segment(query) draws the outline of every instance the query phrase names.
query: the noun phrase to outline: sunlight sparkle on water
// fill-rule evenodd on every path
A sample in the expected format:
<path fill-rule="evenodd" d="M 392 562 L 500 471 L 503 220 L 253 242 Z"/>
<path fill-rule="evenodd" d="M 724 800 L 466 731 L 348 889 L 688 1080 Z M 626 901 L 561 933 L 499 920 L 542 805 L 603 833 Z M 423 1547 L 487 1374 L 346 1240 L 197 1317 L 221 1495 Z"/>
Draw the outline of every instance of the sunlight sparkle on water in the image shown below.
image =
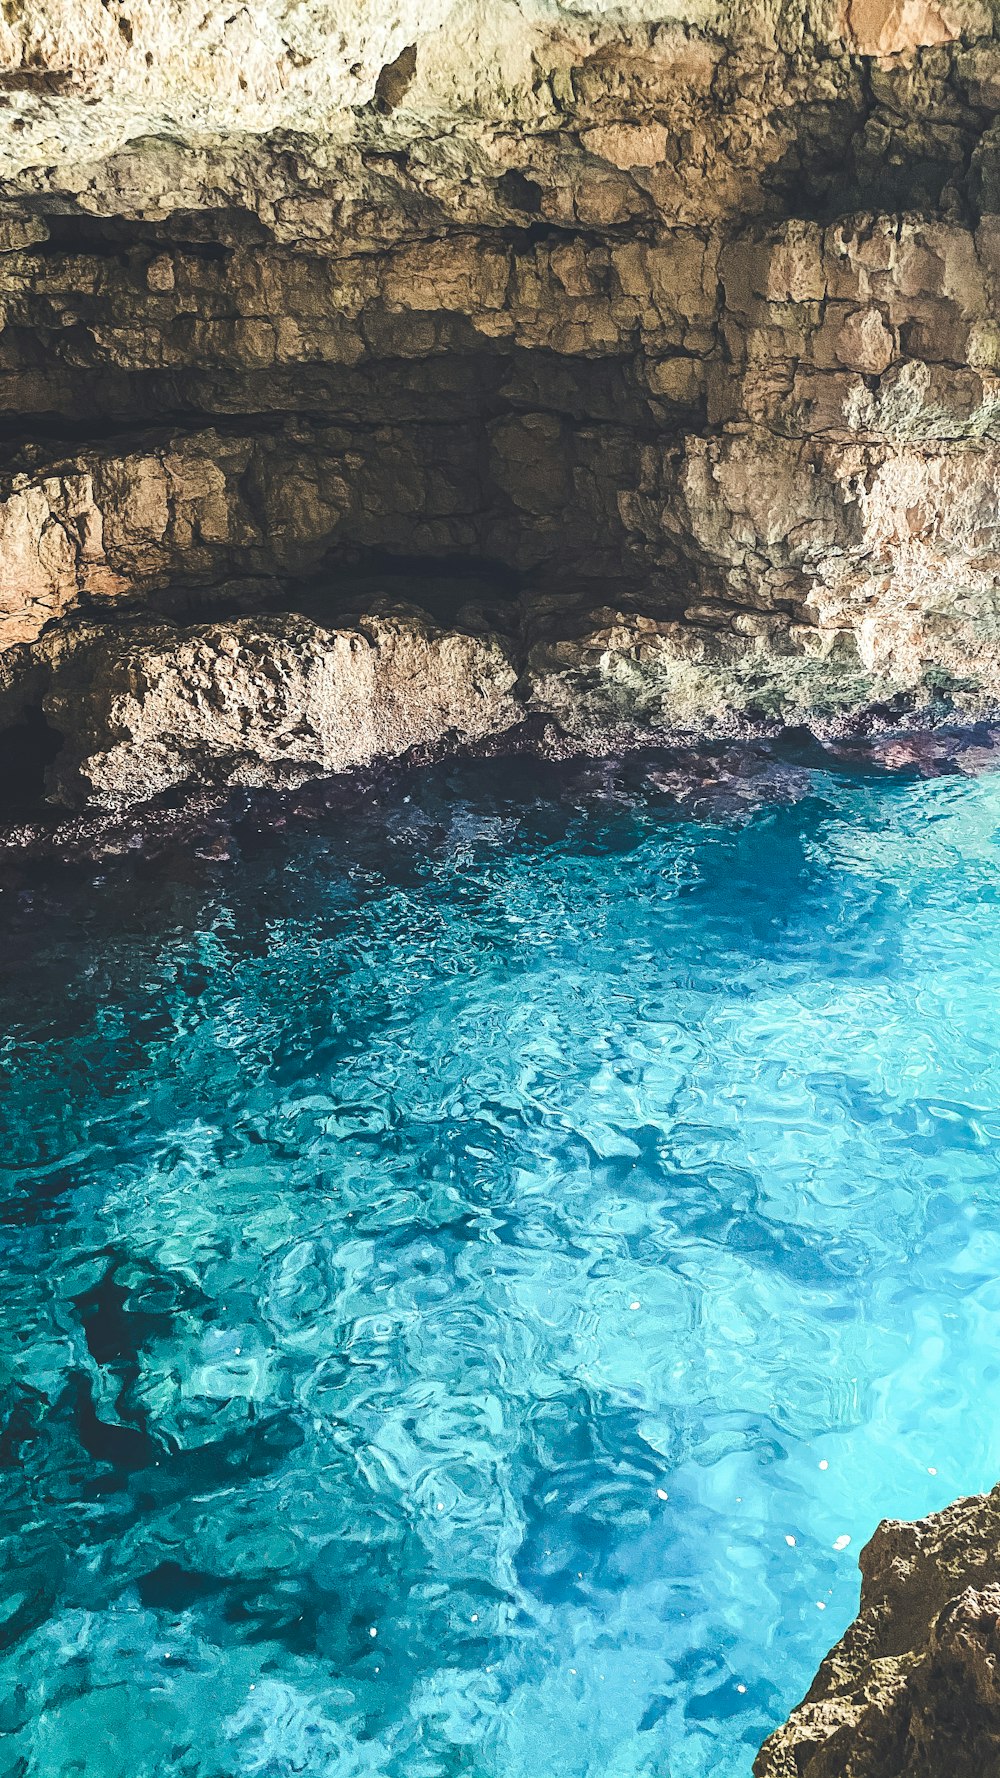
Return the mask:
<path fill-rule="evenodd" d="M 1000 779 L 905 782 L 816 774 L 806 795 L 732 820 L 685 821 L 635 761 L 610 777 L 511 763 L 433 771 L 366 809 L 249 842 L 237 859 L 3 893 L 3 1323 L 0 1332 L 0 1772 L 90 1778 L 286 1778 L 746 1778 L 759 1742 L 797 1700 L 857 1605 L 857 1553 L 880 1517 L 918 1515 L 1000 1476 L 996 1390 L 1000 1287 Z"/>

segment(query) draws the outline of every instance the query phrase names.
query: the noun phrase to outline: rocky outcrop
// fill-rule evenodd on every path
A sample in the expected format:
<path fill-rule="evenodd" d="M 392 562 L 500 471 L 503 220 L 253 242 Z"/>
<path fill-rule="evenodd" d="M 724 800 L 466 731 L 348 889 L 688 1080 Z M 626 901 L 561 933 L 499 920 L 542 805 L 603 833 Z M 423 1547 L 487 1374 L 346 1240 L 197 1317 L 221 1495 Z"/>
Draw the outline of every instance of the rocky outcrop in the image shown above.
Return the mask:
<path fill-rule="evenodd" d="M 522 713 L 509 694 L 516 678 L 503 645 L 496 638 L 437 632 L 415 613 L 387 611 L 331 631 L 302 616 L 247 618 L 182 630 L 164 624 L 111 632 L 94 625 L 75 635 L 69 648 L 54 646 L 46 708 L 56 728 L 70 737 L 54 767 L 54 789 L 65 803 L 114 808 L 149 800 L 181 784 L 298 785 L 311 776 L 329 775 L 448 739 L 461 745 L 511 728 Z"/>
<path fill-rule="evenodd" d="M 135 673 L 143 646 L 160 690 L 141 725 L 202 782 L 224 754 L 170 741 L 190 723 L 182 704 L 168 716 L 164 660 L 193 661 L 202 643 L 177 631 L 268 614 L 261 636 L 282 634 L 279 614 L 310 613 L 325 636 L 356 620 L 359 573 L 374 595 L 412 602 L 415 573 L 490 582 L 474 612 L 442 593 L 424 619 L 457 639 L 496 633 L 516 677 L 508 714 L 549 717 L 580 746 L 626 730 L 693 736 L 779 724 L 989 715 L 1000 703 L 1000 126 L 1000 34 L 980 0 L 860 0 L 789 9 L 768 0 L 677 8 L 478 0 L 340 8 L 276 0 L 235 11 L 133 0 L 17 1 L 0 20 L 0 402 L 0 721 L 34 710 L 66 743 L 48 788 L 59 799 L 99 794 L 74 763 L 118 746 L 100 698 L 65 695 L 74 655 L 99 682 Z M 244 660 L 245 732 L 259 738 L 272 688 L 252 685 Z M 363 737 L 354 750 L 313 751 L 315 770 L 369 758 Z M 120 778 L 121 797 L 158 780 L 153 770 Z"/>
<path fill-rule="evenodd" d="M 825 1662 L 804 1701 L 765 1745 L 754 1764 L 755 1778 L 945 1778 L 989 1778 L 1000 1771 L 1000 1490 L 963 1500 L 917 1523 L 883 1522 L 863 1552 L 861 1612 Z"/>

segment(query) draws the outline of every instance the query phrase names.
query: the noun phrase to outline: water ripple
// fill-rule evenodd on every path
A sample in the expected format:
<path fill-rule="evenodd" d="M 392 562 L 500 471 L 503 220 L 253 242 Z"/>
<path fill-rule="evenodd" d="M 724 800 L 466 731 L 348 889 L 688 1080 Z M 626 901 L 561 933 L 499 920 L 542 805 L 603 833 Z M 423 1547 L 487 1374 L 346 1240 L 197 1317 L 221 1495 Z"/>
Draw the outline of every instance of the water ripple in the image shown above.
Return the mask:
<path fill-rule="evenodd" d="M 431 773 L 345 828 L 262 836 L 243 865 L 58 888 L 12 909 L 2 972 L 0 1214 L 5 1256 L 0 1345 L 0 1778 L 220 1778 L 458 1778 L 746 1778 L 757 1743 L 798 1697 L 857 1602 L 856 1553 L 882 1514 L 921 1513 L 1000 1474 L 995 1391 L 1000 1269 L 1000 780 L 909 782 L 799 773 L 794 797 L 712 824 L 682 817 L 663 774 L 628 779 L 483 765 Z"/>

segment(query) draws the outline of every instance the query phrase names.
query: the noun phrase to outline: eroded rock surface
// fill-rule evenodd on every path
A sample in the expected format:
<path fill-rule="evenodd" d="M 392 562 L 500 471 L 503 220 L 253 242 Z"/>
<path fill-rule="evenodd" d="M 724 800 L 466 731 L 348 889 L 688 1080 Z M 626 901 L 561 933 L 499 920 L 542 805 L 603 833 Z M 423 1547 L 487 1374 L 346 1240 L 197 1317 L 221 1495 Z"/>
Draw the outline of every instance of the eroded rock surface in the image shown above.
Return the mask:
<path fill-rule="evenodd" d="M 234 12 L 172 0 L 18 0 L 0 20 L 0 723 L 40 711 L 66 742 L 49 787 L 56 798 L 102 795 L 75 763 L 118 747 L 104 695 L 66 694 L 67 676 L 120 683 L 148 646 L 153 683 L 133 749 L 160 746 L 198 782 L 222 766 L 223 749 L 173 741 L 191 722 L 181 684 L 203 628 L 267 614 L 259 637 L 283 635 L 279 614 L 311 613 L 322 635 L 341 635 L 359 572 L 379 597 L 413 599 L 407 575 L 481 571 L 496 587 L 475 612 L 444 596 L 425 615 L 441 634 L 499 637 L 517 683 L 504 694 L 510 723 L 548 717 L 583 747 L 625 730 L 694 737 L 805 721 L 820 729 L 887 717 L 989 716 L 1000 703 L 1000 33 L 986 0 L 827 0 L 816 6 L 693 4 L 438 0 L 429 5 L 272 0 Z M 263 739 L 281 661 L 239 644 L 242 720 L 265 773 L 280 764 Z M 366 728 L 353 749 L 318 750 L 302 770 L 368 760 Z M 153 767 L 118 779 L 122 799 L 159 782 Z M 307 695 L 290 663 L 285 702 Z M 412 671 L 431 670 L 414 630 Z"/>
<path fill-rule="evenodd" d="M 181 784 L 298 785 L 311 776 L 329 775 L 441 741 L 473 742 L 511 727 L 521 713 L 509 694 L 516 678 L 505 649 L 496 638 L 437 632 L 415 613 L 385 612 L 330 631 L 302 616 L 249 618 L 179 630 L 170 624 L 136 626 L 123 632 L 88 626 L 66 647 L 55 644 L 45 707 L 55 726 L 69 737 L 54 766 L 54 791 L 66 803 L 113 808 L 149 800 Z"/>
<path fill-rule="evenodd" d="M 755 1778 L 991 1778 L 1000 1771 L 1000 1487 L 990 1494 L 961 1500 L 917 1523 L 883 1522 L 861 1555 L 862 1593 L 859 1616 L 823 1664 L 805 1700 L 762 1749 L 754 1765 Z"/>

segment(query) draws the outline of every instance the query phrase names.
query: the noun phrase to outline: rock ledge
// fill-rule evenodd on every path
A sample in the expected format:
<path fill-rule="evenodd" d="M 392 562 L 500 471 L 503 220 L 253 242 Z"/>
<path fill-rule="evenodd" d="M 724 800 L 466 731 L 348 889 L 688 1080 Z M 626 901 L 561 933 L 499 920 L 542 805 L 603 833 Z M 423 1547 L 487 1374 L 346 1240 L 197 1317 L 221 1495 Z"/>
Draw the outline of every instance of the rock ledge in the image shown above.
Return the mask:
<path fill-rule="evenodd" d="M 755 1778 L 995 1778 L 1000 1771 L 1000 1486 L 987 1495 L 965 1498 L 917 1523 L 883 1521 L 861 1555 L 862 1593 L 859 1615 L 821 1667 L 804 1701 L 764 1746 L 754 1764 Z"/>

